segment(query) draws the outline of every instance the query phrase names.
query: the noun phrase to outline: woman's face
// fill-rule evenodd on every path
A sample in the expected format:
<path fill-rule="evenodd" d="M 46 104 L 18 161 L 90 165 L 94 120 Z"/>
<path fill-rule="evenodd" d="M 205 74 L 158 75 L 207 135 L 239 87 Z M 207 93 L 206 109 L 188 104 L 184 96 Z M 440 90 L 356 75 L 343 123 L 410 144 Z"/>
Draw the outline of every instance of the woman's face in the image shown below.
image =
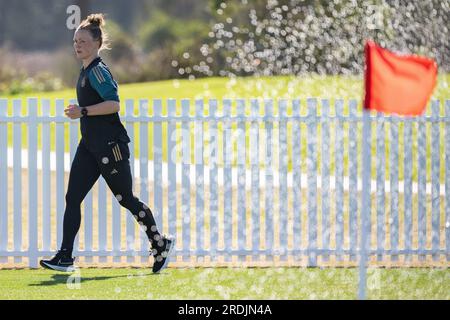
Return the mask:
<path fill-rule="evenodd" d="M 92 37 L 91 33 L 86 30 L 79 30 L 75 32 L 73 42 L 74 40 L 74 48 L 77 58 L 81 59 L 85 59 L 97 54 L 99 49 L 99 40 L 95 41 Z"/>

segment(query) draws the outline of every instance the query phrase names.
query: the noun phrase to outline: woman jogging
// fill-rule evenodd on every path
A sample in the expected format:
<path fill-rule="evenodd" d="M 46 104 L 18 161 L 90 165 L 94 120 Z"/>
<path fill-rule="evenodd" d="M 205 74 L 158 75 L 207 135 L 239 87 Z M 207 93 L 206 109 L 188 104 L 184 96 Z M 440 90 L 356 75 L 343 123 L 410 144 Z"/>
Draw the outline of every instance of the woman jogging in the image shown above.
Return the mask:
<path fill-rule="evenodd" d="M 174 247 L 175 239 L 163 236 L 159 233 L 152 213 L 148 206 L 133 195 L 132 186 L 132 179 L 129 158 L 130 154 L 128 145 L 130 139 L 119 117 L 120 104 L 118 94 L 118 87 L 108 67 L 98 55 L 101 50 L 106 48 L 107 36 L 103 30 L 104 18 L 102 14 L 92 14 L 87 17 L 76 30 L 74 37 L 74 48 L 77 56 L 83 63 L 77 85 L 77 97 L 79 105 L 69 105 L 65 110 L 65 115 L 72 119 L 80 119 L 81 138 L 72 164 L 69 179 L 63 225 L 63 238 L 60 250 L 51 260 L 41 260 L 40 265 L 46 268 L 61 271 L 74 271 L 72 253 L 74 240 L 79 229 L 81 220 L 81 203 L 101 174 L 118 201 L 121 205 L 130 211 L 146 233 L 150 242 L 154 259 L 153 272 L 158 273 L 167 266 L 169 256 Z"/>

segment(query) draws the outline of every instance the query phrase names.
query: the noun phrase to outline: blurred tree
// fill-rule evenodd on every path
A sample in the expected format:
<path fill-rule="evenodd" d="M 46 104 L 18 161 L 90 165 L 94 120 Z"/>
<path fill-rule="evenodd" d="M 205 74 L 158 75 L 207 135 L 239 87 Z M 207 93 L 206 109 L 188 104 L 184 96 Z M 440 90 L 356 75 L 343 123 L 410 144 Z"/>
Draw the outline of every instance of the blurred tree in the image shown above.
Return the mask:
<path fill-rule="evenodd" d="M 444 12 L 449 10 L 450 3 L 433 0 L 425 2 L 413 2 L 405 0 L 254 0 L 229 1 L 219 0 L 210 0 L 215 13 L 215 23 L 211 31 L 214 41 L 212 46 L 208 47 L 209 53 L 223 58 L 226 62 L 219 69 L 219 75 L 264 75 L 297 74 L 312 72 L 324 74 L 361 73 L 363 69 L 364 43 L 366 39 L 373 39 L 382 45 L 399 51 L 423 54 L 436 58 L 441 68 L 448 70 L 450 54 L 448 36 L 449 15 Z M 201 68 L 208 75 L 219 59 L 214 58 L 214 64 L 204 62 L 209 68 Z"/>
<path fill-rule="evenodd" d="M 159 8 L 165 11 L 168 15 L 182 19 L 186 20 L 191 19 L 204 19 L 210 17 L 209 5 L 208 0 L 157 0 L 152 2 L 154 2 L 154 6 Z"/>
<path fill-rule="evenodd" d="M 448 34 L 450 2 L 439 0 L 418 1 L 396 0 L 161 0 L 117 0 L 103 1 L 81 0 L 28 0 L 14 1 L 0 0 L 0 48 L 5 50 L 2 57 L 25 52 L 43 51 L 48 53 L 48 61 L 62 68 L 54 72 L 69 85 L 79 68 L 71 47 L 73 31 L 66 28 L 67 7 L 72 4 L 80 6 L 83 19 L 90 13 L 101 12 L 106 14 L 113 50 L 103 54 L 112 64 L 113 71 L 120 76 L 120 80 L 126 82 L 208 75 L 225 75 L 230 72 L 236 75 L 269 74 L 296 74 L 304 72 L 335 73 L 352 73 L 361 71 L 364 39 L 371 38 L 391 49 L 428 55 L 436 58 L 441 70 L 450 70 L 450 51 Z M 4 69 L 2 75 L 3 79 L 19 76 Z M 49 63 L 42 67 L 47 71 Z"/>
<path fill-rule="evenodd" d="M 164 11 L 163 10 L 153 11 L 151 17 L 140 27 L 141 31 L 139 35 L 139 42 L 145 52 L 149 53 L 149 58 L 147 61 L 149 67 L 145 69 L 151 80 L 156 76 L 166 78 L 178 75 L 177 70 L 171 66 L 172 60 L 179 60 L 188 63 L 199 62 L 201 58 L 200 46 L 207 40 L 208 36 L 209 25 L 205 22 L 200 20 L 194 19 L 185 20 L 175 19 Z M 189 58 L 182 58 L 189 54 Z"/>

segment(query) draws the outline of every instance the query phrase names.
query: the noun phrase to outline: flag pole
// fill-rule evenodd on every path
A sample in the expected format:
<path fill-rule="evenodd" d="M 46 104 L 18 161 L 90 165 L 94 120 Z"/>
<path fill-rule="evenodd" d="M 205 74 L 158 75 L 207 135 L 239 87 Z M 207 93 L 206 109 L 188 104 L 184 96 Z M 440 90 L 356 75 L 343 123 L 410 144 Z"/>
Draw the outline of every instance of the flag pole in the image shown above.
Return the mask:
<path fill-rule="evenodd" d="M 366 299 L 367 273 L 367 262 L 369 253 L 368 238 L 370 223 L 371 201 L 370 197 L 371 193 L 371 129 L 370 110 L 363 108 L 363 120 L 362 143 L 362 193 L 361 214 L 360 218 L 361 224 L 361 237 L 360 250 L 359 273 L 359 283 L 358 298 L 362 300 Z"/>

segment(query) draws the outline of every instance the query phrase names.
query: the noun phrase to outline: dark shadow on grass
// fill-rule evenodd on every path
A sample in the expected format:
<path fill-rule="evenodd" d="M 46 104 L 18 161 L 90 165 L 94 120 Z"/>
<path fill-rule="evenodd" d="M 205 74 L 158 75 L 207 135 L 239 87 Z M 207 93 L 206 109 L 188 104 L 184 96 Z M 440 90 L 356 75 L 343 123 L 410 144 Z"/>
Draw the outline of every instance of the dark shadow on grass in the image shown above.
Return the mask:
<path fill-rule="evenodd" d="M 49 286 L 62 284 L 79 283 L 81 284 L 88 281 L 97 281 L 108 280 L 118 278 L 128 277 L 128 275 L 108 276 L 99 276 L 83 277 L 82 275 L 78 275 L 75 273 L 73 274 L 55 274 L 51 275 L 51 279 L 46 280 L 35 283 L 30 284 L 27 286 Z M 150 273 L 148 274 L 142 274 L 142 276 L 152 276 L 157 274 Z M 139 277 L 141 276 L 133 276 L 133 278 Z"/>

